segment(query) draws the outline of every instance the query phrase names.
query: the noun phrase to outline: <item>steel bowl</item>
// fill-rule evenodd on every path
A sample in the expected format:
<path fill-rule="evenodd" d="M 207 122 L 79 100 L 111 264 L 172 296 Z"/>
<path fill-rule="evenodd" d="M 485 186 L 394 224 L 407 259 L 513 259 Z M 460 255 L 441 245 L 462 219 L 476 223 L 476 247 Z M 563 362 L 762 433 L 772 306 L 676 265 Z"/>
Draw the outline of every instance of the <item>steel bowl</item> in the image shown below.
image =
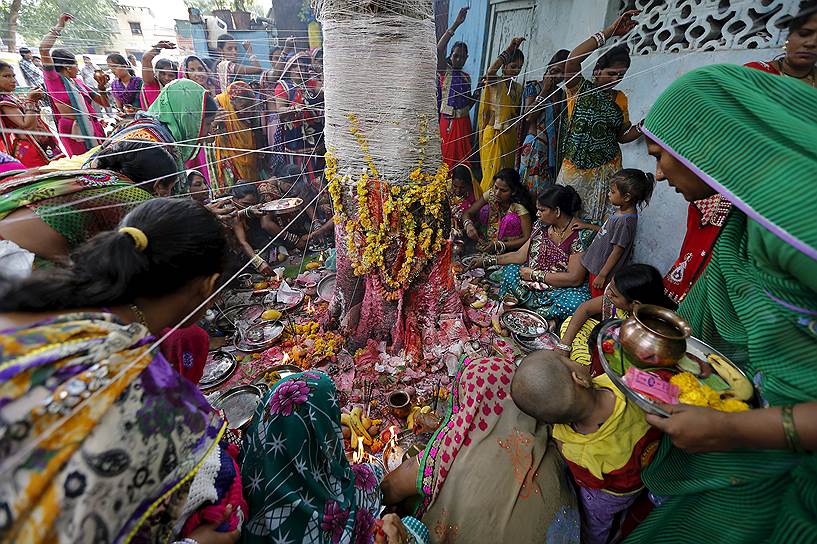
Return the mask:
<path fill-rule="evenodd" d="M 687 344 L 686 340 L 691 334 L 691 326 L 678 314 L 668 309 L 653 305 L 643 305 L 635 304 L 632 316 L 623 322 L 620 329 L 620 341 L 623 351 L 633 359 L 633 363 L 642 368 L 667 367 L 672 367 L 685 355 Z"/>
<path fill-rule="evenodd" d="M 251 421 L 258 403 L 260 402 L 263 396 L 262 390 L 258 386 L 248 384 L 232 388 L 226 391 L 213 402 L 214 407 L 223 411 L 229 428 L 234 429 L 246 430 Z"/>

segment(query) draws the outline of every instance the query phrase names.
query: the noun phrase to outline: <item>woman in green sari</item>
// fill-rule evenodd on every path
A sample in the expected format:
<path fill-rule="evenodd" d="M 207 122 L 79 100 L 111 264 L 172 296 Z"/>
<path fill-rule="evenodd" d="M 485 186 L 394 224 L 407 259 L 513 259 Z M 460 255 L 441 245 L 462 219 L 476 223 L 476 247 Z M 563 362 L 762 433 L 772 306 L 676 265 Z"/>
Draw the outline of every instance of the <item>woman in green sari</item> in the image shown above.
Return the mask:
<path fill-rule="evenodd" d="M 175 179 L 176 163 L 168 151 L 145 142 L 134 141 L 117 143 L 99 153 L 91 162 L 91 168 L 70 170 L 52 170 L 48 167 L 27 170 L 0 177 L 0 239 L 9 240 L 46 261 L 63 261 L 72 250 L 98 233 L 114 228 L 128 212 L 140 203 L 153 197 L 170 195 Z"/>
<path fill-rule="evenodd" d="M 159 146 L 165 147 L 176 159 L 178 180 L 174 194 L 187 194 L 188 188 L 184 174 L 187 169 L 199 167 L 200 148 L 203 138 L 209 134 L 211 126 L 219 107 L 200 84 L 188 79 L 178 79 L 165 86 L 159 96 L 146 113 L 138 114 L 134 120 L 121 127 L 112 134 L 100 150 L 104 149 L 122 140 L 140 140 L 154 142 Z"/>
<path fill-rule="evenodd" d="M 651 465 L 643 472 L 643 481 L 656 497 L 667 497 L 627 541 L 636 543 L 689 542 L 817 542 L 817 458 L 813 453 L 817 448 L 817 375 L 814 356 L 817 351 L 817 230 L 814 217 L 817 195 L 809 186 L 817 177 L 817 91 L 799 82 L 738 66 L 716 65 L 693 71 L 676 81 L 661 95 L 647 117 L 644 130 L 650 154 L 657 158 L 657 179 L 665 179 L 690 202 L 719 193 L 732 202 L 733 208 L 713 249 L 712 261 L 678 310 L 692 325 L 693 333 L 739 364 L 755 382 L 762 407 L 741 413 L 729 413 L 685 405 L 665 406 L 671 417 L 646 416 L 650 423 L 667 433 Z"/>

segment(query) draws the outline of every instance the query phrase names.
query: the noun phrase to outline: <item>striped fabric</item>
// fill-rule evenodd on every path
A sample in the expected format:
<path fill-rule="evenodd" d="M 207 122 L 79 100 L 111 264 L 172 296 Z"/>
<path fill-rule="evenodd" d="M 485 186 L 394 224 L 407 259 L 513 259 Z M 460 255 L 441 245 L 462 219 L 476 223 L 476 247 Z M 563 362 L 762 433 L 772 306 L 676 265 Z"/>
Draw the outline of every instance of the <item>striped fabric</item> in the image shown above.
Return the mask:
<path fill-rule="evenodd" d="M 658 98 L 645 121 L 645 132 L 684 163 L 750 217 L 813 258 L 817 259 L 817 194 L 812 185 L 817 178 L 817 90 L 793 78 L 776 76 L 754 69 L 730 65 L 713 65 L 690 72 L 677 80 Z"/>
<path fill-rule="evenodd" d="M 678 311 L 691 323 L 694 333 L 741 365 L 759 386 L 763 402 L 777 406 L 817 400 L 817 262 L 802 250 L 817 247 L 817 223 L 812 185 L 817 176 L 816 129 L 802 121 L 817 118 L 817 93 L 800 83 L 737 68 L 720 66 L 701 69 L 681 79 L 659 98 L 648 120 L 649 130 L 695 167 L 710 175 L 704 179 L 723 189 L 741 209 L 763 210 L 759 222 L 738 210 L 732 210 L 714 247 L 712 260 Z M 676 448 L 665 438 L 652 464 L 642 474 L 643 481 L 656 496 L 668 497 L 626 541 L 637 543 L 794 543 L 817 542 L 817 456 L 778 450 L 741 450 L 690 455 Z M 791 190 L 780 189 L 785 182 L 794 186 Z"/>

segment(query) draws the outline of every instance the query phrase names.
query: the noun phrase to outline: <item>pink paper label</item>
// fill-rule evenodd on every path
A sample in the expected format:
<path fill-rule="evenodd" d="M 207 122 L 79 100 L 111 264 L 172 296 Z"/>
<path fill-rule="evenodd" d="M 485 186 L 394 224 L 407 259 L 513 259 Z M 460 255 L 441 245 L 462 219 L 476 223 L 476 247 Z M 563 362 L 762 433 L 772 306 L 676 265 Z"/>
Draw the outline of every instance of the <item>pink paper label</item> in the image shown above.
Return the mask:
<path fill-rule="evenodd" d="M 655 374 L 630 367 L 625 374 L 623 381 L 633 390 L 651 397 L 667 404 L 677 404 L 680 392 L 680 388 L 663 380 Z"/>

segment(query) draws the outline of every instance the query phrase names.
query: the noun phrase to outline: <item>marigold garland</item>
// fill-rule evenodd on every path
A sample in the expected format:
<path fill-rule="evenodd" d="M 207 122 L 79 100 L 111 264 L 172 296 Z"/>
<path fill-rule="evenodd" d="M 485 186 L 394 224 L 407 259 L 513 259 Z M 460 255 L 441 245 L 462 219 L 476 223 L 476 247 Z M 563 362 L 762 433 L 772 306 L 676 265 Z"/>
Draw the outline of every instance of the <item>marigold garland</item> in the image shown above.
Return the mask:
<path fill-rule="evenodd" d="M 446 197 L 448 169 L 444 162 L 434 175 L 423 171 L 425 147 L 429 140 L 426 134 L 428 119 L 420 118 L 419 165 L 409 176 L 410 185 L 392 185 L 380 179 L 366 139 L 355 115 L 349 115 L 350 131 L 357 141 L 368 167 L 354 181 L 350 175 L 339 176 L 337 157 L 327 152 L 325 172 L 338 224 L 346 226 L 348 254 L 355 274 L 359 276 L 376 271 L 380 272 L 386 286 L 391 290 L 386 296 L 393 299 L 414 280 L 445 242 L 443 227 L 443 205 Z M 343 186 L 354 185 L 358 214 L 358 219 L 349 218 L 343 209 Z M 386 264 L 386 254 L 391 262 Z"/>

